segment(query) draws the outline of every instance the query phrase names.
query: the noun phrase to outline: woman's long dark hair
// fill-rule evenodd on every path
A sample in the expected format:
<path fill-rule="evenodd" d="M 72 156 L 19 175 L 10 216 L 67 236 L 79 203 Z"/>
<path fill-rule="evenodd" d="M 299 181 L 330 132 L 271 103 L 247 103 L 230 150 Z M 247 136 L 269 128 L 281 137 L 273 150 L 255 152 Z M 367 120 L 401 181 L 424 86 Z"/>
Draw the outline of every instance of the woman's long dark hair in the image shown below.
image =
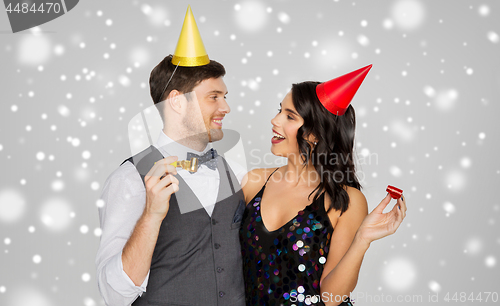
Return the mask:
<path fill-rule="evenodd" d="M 316 95 L 316 87 L 319 82 L 308 81 L 292 85 L 292 100 L 296 110 L 304 120 L 304 124 L 298 129 L 297 136 L 299 151 L 305 167 L 311 159 L 313 165 L 320 176 L 320 183 L 311 193 L 309 197 L 317 190 L 314 200 L 318 198 L 323 189 L 330 197 L 331 203 L 327 211 L 332 209 L 341 210 L 341 214 L 348 210 L 349 197 L 344 187 L 349 186 L 360 190 L 361 186 L 356 176 L 353 152 L 356 121 L 354 108 L 350 105 L 343 116 L 334 115 L 323 106 Z M 317 145 L 312 144 L 306 140 L 309 135 L 315 136 L 317 140 Z"/>

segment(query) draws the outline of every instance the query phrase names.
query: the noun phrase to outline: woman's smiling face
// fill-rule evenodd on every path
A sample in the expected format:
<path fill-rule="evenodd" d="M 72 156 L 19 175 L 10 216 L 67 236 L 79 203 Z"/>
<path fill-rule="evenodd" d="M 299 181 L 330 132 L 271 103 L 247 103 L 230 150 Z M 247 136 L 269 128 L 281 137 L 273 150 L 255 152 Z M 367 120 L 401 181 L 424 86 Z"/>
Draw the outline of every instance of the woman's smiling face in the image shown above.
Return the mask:
<path fill-rule="evenodd" d="M 298 113 L 293 104 L 291 92 L 288 92 L 280 105 L 279 113 L 271 120 L 273 127 L 273 137 L 271 141 L 272 142 L 271 151 L 274 155 L 279 156 L 288 157 L 289 154 L 299 155 L 299 150 L 297 140 L 297 132 L 304 122 L 303 118 Z"/>

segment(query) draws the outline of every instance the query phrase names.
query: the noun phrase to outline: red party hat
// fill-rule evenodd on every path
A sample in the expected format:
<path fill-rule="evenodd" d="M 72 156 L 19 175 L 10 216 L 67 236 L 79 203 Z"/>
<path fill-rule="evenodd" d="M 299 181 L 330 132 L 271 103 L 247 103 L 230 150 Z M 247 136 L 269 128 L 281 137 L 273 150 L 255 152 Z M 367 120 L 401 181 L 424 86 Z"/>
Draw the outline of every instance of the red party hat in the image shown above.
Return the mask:
<path fill-rule="evenodd" d="M 372 64 L 354 71 L 346 74 L 326 82 L 317 85 L 316 90 L 317 96 L 325 108 L 335 115 L 343 115 L 348 107 L 355 94 L 372 66 Z"/>

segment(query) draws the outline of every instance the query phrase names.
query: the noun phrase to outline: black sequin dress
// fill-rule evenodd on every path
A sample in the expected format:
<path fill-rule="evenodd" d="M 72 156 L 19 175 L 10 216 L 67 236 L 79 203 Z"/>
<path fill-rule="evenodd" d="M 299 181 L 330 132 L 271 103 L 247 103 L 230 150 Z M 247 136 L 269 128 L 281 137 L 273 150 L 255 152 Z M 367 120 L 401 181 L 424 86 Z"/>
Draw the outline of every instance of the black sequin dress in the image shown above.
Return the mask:
<path fill-rule="evenodd" d="M 315 201 L 302 210 L 293 218 L 280 228 L 274 231 L 268 231 L 262 221 L 260 204 L 267 182 L 246 207 L 240 232 L 246 291 L 246 305 L 291 305 L 323 305 L 319 284 L 329 250 L 331 236 L 334 230 L 330 222 L 324 206 L 324 193 Z M 352 305 L 347 298 L 341 305 Z"/>

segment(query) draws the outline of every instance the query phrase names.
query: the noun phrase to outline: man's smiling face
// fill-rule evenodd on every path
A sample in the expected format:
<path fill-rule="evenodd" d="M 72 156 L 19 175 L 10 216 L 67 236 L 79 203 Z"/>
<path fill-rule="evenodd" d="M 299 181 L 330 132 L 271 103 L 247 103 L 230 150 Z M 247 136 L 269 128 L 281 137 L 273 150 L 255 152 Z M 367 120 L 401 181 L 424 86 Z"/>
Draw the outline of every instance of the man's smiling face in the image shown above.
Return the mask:
<path fill-rule="evenodd" d="M 195 123 L 190 120 L 189 115 L 184 119 L 192 122 L 189 124 L 196 124 L 196 129 L 194 130 L 199 130 L 204 129 L 207 133 L 209 142 L 217 141 L 223 139 L 222 125 L 222 121 L 225 115 L 230 112 L 230 108 L 226 101 L 227 88 L 222 77 L 217 78 L 212 78 L 204 80 L 197 85 L 194 89 L 203 121 L 199 120 Z M 197 102 L 191 101 L 190 103 L 195 103 Z M 196 104 L 191 106 L 195 108 Z M 203 124 L 203 128 L 200 125 Z"/>

